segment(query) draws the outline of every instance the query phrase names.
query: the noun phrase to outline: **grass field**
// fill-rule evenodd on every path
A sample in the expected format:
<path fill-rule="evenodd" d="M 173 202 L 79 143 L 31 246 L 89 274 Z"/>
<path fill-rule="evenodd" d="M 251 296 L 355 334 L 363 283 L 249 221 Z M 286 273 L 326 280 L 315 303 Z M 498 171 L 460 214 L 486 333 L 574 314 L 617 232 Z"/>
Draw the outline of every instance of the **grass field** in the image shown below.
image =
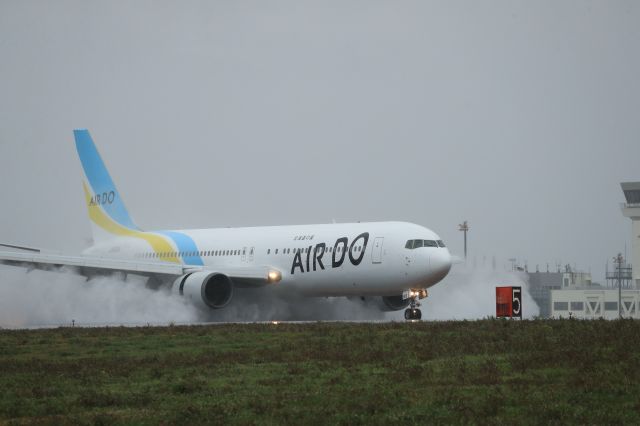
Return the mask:
<path fill-rule="evenodd" d="M 103 424 L 122 423 L 291 424 L 508 423 L 515 424 L 567 423 L 596 424 L 640 424 L 640 323 L 632 321 L 521 321 L 484 320 L 473 322 L 359 324 L 339 323 L 297 324 L 266 324 L 121 328 L 63 328 L 47 330 L 0 330 L 0 423 Z"/>

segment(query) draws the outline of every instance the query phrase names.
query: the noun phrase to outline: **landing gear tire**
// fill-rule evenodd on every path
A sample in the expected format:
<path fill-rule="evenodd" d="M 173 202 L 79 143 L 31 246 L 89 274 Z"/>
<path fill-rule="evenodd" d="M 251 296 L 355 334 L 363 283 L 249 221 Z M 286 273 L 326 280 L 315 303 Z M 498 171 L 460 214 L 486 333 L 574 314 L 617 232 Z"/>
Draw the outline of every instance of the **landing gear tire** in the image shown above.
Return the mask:
<path fill-rule="evenodd" d="M 421 318 L 421 310 L 416 308 L 407 308 L 404 313 L 406 321 L 407 320 L 420 320 Z"/>

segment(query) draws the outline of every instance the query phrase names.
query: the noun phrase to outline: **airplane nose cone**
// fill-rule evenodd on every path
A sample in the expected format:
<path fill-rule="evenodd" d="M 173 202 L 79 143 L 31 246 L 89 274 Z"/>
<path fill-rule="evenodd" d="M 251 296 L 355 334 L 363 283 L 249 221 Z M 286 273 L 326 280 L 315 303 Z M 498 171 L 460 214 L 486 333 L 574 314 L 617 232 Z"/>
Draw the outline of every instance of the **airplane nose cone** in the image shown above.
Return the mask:
<path fill-rule="evenodd" d="M 439 250 L 431 256 L 431 269 L 437 281 L 435 282 L 442 280 L 449 272 L 451 268 L 452 261 L 450 253 L 447 249 L 442 249 L 444 250 Z"/>

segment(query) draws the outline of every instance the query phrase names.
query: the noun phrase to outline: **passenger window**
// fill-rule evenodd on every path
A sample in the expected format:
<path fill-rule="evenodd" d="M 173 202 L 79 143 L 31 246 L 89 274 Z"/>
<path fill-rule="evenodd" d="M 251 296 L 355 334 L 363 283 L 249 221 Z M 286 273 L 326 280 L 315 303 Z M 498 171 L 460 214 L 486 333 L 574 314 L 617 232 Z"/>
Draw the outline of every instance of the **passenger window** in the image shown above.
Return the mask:
<path fill-rule="evenodd" d="M 278 254 L 278 249 L 275 249 L 275 254 Z"/>
<path fill-rule="evenodd" d="M 270 254 L 270 249 L 268 249 L 267 254 Z"/>

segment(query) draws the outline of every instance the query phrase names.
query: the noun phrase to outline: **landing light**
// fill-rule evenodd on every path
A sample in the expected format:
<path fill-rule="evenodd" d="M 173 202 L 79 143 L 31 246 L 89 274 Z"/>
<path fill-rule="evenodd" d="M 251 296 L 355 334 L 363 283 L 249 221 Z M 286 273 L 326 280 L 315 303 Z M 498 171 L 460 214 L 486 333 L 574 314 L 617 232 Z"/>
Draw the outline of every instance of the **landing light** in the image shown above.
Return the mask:
<path fill-rule="evenodd" d="M 271 283 L 279 282 L 281 279 L 281 273 L 278 271 L 273 270 L 268 272 L 268 282 Z"/>
<path fill-rule="evenodd" d="M 409 291 L 409 297 L 416 297 L 420 299 L 422 299 L 428 296 L 427 290 L 425 289 L 419 289 L 417 290 L 413 289 Z"/>

